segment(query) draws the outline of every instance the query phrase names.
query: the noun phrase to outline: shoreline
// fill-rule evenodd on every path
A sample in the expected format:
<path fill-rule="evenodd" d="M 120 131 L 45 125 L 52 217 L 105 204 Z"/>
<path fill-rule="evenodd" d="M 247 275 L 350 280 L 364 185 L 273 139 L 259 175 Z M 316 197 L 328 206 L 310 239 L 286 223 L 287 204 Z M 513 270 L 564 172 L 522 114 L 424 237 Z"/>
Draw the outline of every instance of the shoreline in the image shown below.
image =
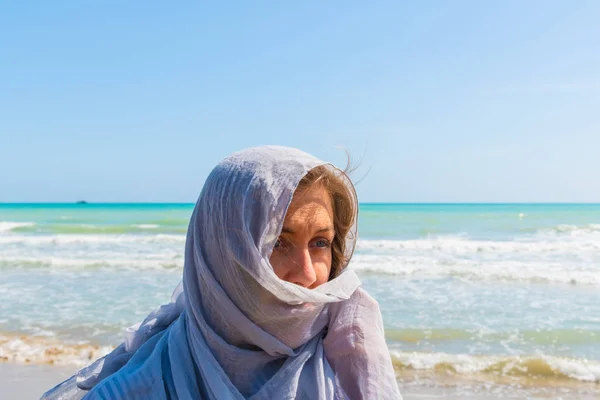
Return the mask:
<path fill-rule="evenodd" d="M 436 399 L 453 400 L 465 399 L 472 400 L 517 399 L 543 400 L 550 399 L 558 400 L 565 399 L 592 400 L 600 398 L 600 386 L 589 385 L 589 388 L 573 391 L 566 387 L 549 387 L 533 390 L 512 385 L 486 385 L 470 382 L 451 383 L 446 380 L 405 380 L 406 377 L 398 382 L 404 400 L 432 400 Z M 39 365 L 24 365 L 19 363 L 5 362 L 0 362 L 0 384 L 3 400 L 15 400 L 38 399 L 43 393 L 69 377 L 78 370 L 78 367 Z"/>
<path fill-rule="evenodd" d="M 71 376 L 77 369 L 67 367 L 63 367 L 43 365 L 24 365 L 16 363 L 4 362 L 0 362 L 0 386 L 3 400 L 18 400 L 39 399 L 43 393 Z"/>

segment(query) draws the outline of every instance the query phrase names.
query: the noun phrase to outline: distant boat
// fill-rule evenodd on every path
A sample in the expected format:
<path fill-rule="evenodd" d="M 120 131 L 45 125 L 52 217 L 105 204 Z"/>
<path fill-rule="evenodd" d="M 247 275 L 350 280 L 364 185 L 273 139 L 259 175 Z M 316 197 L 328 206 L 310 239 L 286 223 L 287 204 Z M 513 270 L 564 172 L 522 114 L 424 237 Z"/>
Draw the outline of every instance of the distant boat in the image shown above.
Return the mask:
<path fill-rule="evenodd" d="M 88 204 L 88 202 L 81 200 L 82 201 L 77 201 L 76 204 Z"/>

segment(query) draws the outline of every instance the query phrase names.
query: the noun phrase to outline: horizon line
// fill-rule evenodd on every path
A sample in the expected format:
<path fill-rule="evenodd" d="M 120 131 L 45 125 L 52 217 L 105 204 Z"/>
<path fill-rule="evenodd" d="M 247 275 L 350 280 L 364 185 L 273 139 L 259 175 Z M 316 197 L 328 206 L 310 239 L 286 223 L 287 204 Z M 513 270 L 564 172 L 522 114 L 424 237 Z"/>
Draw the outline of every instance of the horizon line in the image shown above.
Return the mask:
<path fill-rule="evenodd" d="M 401 201 L 384 202 L 378 201 L 370 201 L 366 202 L 359 202 L 359 205 L 600 205 L 600 202 L 576 201 L 561 202 L 551 201 L 537 201 L 533 202 L 527 201 L 466 201 L 462 202 L 430 201 L 419 202 L 409 201 L 405 202 Z M 76 201 L 69 202 L 65 201 L 38 201 L 16 202 L 6 202 L 0 201 L 0 205 L 78 205 L 82 206 L 91 205 L 194 205 L 196 202 L 148 201 L 146 202 L 134 201 L 121 202 L 117 201 L 102 201 L 98 202 L 90 201 L 86 201 L 83 203 Z"/>

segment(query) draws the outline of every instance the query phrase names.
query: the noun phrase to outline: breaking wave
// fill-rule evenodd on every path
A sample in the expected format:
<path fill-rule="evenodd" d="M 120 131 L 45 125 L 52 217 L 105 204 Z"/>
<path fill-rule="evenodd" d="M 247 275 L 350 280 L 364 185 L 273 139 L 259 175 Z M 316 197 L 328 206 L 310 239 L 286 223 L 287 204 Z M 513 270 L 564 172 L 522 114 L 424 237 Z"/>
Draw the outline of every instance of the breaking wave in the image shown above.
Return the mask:
<path fill-rule="evenodd" d="M 391 350 L 394 366 L 397 371 L 415 370 L 420 372 L 441 373 L 453 375 L 471 376 L 478 375 L 485 377 L 492 381 L 504 378 L 512 378 L 518 382 L 531 379 L 544 380 L 555 380 L 600 383 L 600 362 L 580 359 L 544 356 L 492 356 L 460 354 L 434 353 L 408 353 Z"/>
<path fill-rule="evenodd" d="M 0 361 L 29 364 L 71 365 L 82 367 L 112 351 L 113 347 L 109 346 L 100 346 L 87 343 L 63 343 L 53 338 L 36 336 L 20 336 L 14 335 L 0 334 Z"/>

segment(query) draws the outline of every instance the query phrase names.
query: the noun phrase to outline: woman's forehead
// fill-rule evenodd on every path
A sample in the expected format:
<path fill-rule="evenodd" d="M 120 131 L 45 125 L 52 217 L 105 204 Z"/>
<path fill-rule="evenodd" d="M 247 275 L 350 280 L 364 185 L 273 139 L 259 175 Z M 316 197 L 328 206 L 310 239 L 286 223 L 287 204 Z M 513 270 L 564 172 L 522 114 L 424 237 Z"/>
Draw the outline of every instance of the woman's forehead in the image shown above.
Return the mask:
<path fill-rule="evenodd" d="M 295 194 L 285 216 L 282 232 L 287 233 L 294 233 L 300 230 L 312 230 L 325 231 L 333 228 L 333 209 L 330 195 L 326 189 L 322 186 L 318 185 L 319 186 L 311 189 L 305 189 Z"/>
<path fill-rule="evenodd" d="M 331 196 L 328 190 L 322 184 L 317 184 L 310 186 L 296 189 L 292 197 L 286 216 L 296 211 L 297 210 L 313 208 L 323 208 L 327 210 L 332 210 L 332 205 Z"/>

